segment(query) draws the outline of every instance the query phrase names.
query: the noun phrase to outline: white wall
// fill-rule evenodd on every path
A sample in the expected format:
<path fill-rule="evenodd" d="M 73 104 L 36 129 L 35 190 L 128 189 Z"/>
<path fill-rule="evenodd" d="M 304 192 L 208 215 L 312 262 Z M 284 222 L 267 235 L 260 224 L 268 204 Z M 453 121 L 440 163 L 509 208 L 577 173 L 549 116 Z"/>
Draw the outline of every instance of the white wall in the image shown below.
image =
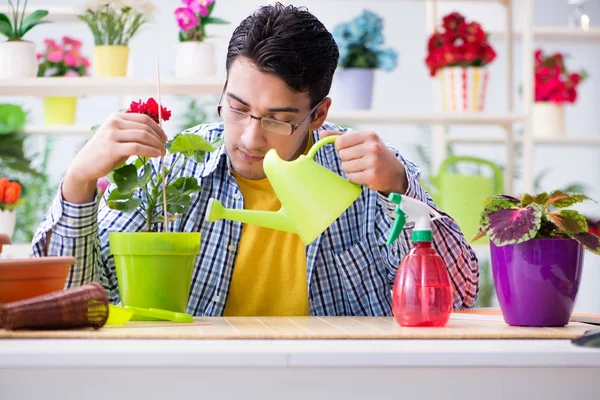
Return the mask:
<path fill-rule="evenodd" d="M 292 3 L 305 5 L 332 30 L 337 22 L 355 17 L 365 6 L 385 17 L 385 42 L 400 52 L 399 67 L 391 73 L 377 72 L 373 109 L 384 111 L 426 112 L 432 109 L 432 83 L 424 64 L 426 37 L 424 2 L 360 1 L 318 0 L 305 0 Z M 592 77 L 581 86 L 579 102 L 567 108 L 567 135 L 600 135 L 600 44 L 575 44 L 566 43 L 535 43 L 548 51 L 559 50 L 571 54 L 567 65 L 572 68 L 585 67 Z M 542 183 L 542 189 L 549 190 L 577 181 L 587 183 L 590 197 L 600 200 L 600 148 L 546 146 L 535 149 L 535 173 L 550 167 L 551 172 Z M 172 11 L 180 5 L 179 0 L 155 1 L 159 9 L 154 23 L 145 27 L 130 45 L 133 56 L 132 74 L 136 76 L 154 77 L 156 56 L 160 55 L 163 76 L 171 75 L 177 37 L 177 28 Z M 223 70 L 228 39 L 235 26 L 250 12 L 252 3 L 259 4 L 261 0 L 218 0 L 214 15 L 232 21 L 231 25 L 210 27 L 209 31 L 217 36 L 219 67 Z M 424 140 L 427 127 L 407 126 L 379 126 L 361 126 L 375 131 L 413 160 L 416 156 L 414 146 Z M 457 10 L 481 22 L 486 29 L 504 27 L 505 8 L 496 3 L 474 4 L 470 2 L 440 4 L 440 13 Z M 63 23 L 40 26 L 31 31 L 28 37 L 40 46 L 45 37 L 59 38 L 66 33 L 84 41 L 83 51 L 91 56 L 93 45 L 91 33 L 82 23 Z M 491 77 L 486 108 L 491 111 L 501 112 L 506 110 L 504 47 L 502 41 L 495 41 L 498 57 L 491 67 Z M 588 254 L 583 286 L 577 310 L 600 312 L 600 297 L 593 292 L 600 283 L 600 258 Z M 78 124 L 98 124 L 120 106 L 116 97 L 95 97 L 82 99 L 78 113 Z M 568 5 L 566 0 L 537 0 L 535 10 L 535 26 L 567 26 Z M 57 180 L 65 170 L 73 155 L 86 138 L 66 138 L 59 140 L 52 162 L 52 170 Z M 500 145 L 460 145 L 455 148 L 460 154 L 476 154 L 504 164 L 505 153 Z M 18 102 L 31 111 L 30 123 L 43 123 L 40 98 L 4 98 L 0 101 Z M 164 124 L 170 135 L 176 133 L 178 111 L 184 104 L 183 100 L 164 96 L 163 103 L 174 110 L 174 120 Z M 501 134 L 501 129 L 493 127 L 453 127 L 452 132 L 472 132 L 483 135 Z M 600 26 L 600 1 L 591 0 L 586 7 L 591 17 L 591 26 Z M 35 4 L 47 6 L 78 6 L 84 2 L 77 0 L 38 0 Z M 515 47 L 515 86 L 520 85 L 520 46 Z M 591 204 L 578 208 L 594 217 L 600 217 L 600 204 Z M 514 20 L 519 21 L 518 0 L 512 0 L 515 5 Z M 512 93 L 518 106 L 518 95 L 515 87 Z M 518 183 L 518 192 L 522 186 Z"/>

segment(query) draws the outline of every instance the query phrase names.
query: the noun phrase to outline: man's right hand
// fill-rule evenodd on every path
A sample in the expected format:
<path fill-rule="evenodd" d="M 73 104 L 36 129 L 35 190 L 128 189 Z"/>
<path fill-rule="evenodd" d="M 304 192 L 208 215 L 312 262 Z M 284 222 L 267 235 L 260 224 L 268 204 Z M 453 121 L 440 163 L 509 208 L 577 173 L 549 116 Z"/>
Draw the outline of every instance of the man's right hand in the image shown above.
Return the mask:
<path fill-rule="evenodd" d="M 167 140 L 167 136 L 159 125 L 147 115 L 134 113 L 117 113 L 112 115 L 101 125 L 93 136 L 76 155 L 65 176 L 62 187 L 62 194 L 65 201 L 75 204 L 81 204 L 88 203 L 94 200 L 97 188 L 97 180 L 106 175 L 116 167 L 126 162 L 130 156 L 158 157 L 166 154 L 165 144 Z"/>

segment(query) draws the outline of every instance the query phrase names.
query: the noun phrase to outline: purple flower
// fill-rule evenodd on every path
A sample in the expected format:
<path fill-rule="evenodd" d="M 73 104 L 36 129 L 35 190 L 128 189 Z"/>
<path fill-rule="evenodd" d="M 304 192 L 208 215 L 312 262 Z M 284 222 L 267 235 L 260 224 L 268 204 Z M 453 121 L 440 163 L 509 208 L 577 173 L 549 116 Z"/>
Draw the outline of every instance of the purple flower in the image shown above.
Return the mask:
<path fill-rule="evenodd" d="M 181 30 L 186 31 L 196 28 L 201 24 L 199 19 L 190 8 L 181 7 L 175 10 L 175 15 L 179 26 Z"/>

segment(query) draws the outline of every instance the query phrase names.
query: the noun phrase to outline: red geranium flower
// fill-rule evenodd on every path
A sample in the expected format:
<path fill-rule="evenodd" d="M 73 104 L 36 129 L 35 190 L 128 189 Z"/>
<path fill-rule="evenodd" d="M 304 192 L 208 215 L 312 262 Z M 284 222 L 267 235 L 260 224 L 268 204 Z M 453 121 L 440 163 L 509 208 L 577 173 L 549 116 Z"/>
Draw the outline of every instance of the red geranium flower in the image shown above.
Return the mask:
<path fill-rule="evenodd" d="M 130 113 L 138 113 L 147 115 L 153 119 L 157 124 L 159 123 L 158 112 L 158 104 L 155 99 L 151 97 L 145 103 L 141 100 L 137 102 L 133 101 L 130 105 L 129 109 L 125 112 Z M 161 119 L 164 121 L 168 121 L 171 116 L 171 111 L 165 107 L 161 105 Z"/>

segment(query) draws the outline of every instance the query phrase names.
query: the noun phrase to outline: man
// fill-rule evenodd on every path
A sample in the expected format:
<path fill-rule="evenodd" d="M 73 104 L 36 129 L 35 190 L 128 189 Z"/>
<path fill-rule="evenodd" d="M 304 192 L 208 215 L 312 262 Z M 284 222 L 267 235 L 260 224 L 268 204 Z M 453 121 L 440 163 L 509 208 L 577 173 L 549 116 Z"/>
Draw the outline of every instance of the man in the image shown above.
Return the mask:
<path fill-rule="evenodd" d="M 418 183 L 419 170 L 372 132 L 353 132 L 325 122 L 332 100 L 327 97 L 338 60 L 338 49 L 332 35 L 309 11 L 278 4 L 263 7 L 240 23 L 230 40 L 227 57 L 227 81 L 217 108 L 224 123 L 199 126 L 189 129 L 211 141 L 223 136 L 225 144 L 199 164 L 190 160 L 180 174 L 198 178 L 203 190 L 193 197 L 188 211 L 178 219 L 182 231 L 202 231 L 201 252 L 196 260 L 187 312 L 197 315 L 391 315 L 391 290 L 397 267 L 411 246 L 409 228 L 392 246 L 385 243 L 393 223 L 394 207 L 386 198 L 390 192 L 401 193 L 435 205 Z M 74 254 L 78 259 L 68 278 L 68 287 L 99 280 L 108 291 L 111 301 L 120 301 L 113 257 L 109 252 L 108 231 L 140 231 L 143 225 L 141 214 L 124 214 L 110 209 L 96 197 L 96 180 L 133 155 L 156 157 L 165 154 L 166 135 L 158 125 L 144 115 L 115 114 L 103 123 L 94 136 L 75 157 L 63 180 L 56 200 L 37 231 L 33 245 L 35 255 Z M 218 198 L 228 207 L 276 211 L 280 204 L 264 173 L 262 160 L 269 149 L 275 149 L 282 159 L 292 160 L 304 153 L 320 138 L 334 134 L 341 135 L 334 144 L 319 149 L 315 161 L 363 186 L 362 195 L 316 240 L 305 248 L 298 235 L 225 220 L 213 223 L 204 219 L 209 198 Z M 455 223 L 450 218 L 433 222 L 434 245 L 447 264 L 453 287 L 454 307 L 473 306 L 478 286 L 478 265 L 476 257 Z"/>

